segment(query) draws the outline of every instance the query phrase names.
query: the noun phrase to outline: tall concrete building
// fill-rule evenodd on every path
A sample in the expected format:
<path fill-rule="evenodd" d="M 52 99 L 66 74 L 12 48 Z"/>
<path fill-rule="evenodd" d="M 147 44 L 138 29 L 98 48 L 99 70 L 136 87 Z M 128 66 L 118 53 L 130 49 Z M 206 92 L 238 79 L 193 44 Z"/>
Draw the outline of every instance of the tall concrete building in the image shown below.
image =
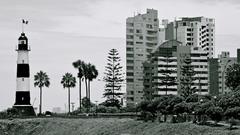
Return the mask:
<path fill-rule="evenodd" d="M 220 52 L 222 53 L 218 55 L 218 58 L 213 58 L 209 59 L 209 75 L 210 93 L 212 95 L 216 95 L 222 93 L 226 93 L 230 92 L 230 88 L 229 88 L 225 85 L 226 75 L 227 68 L 234 64 L 240 63 L 240 49 L 237 49 L 237 57 L 230 57 L 230 53 L 228 52 Z"/>
<path fill-rule="evenodd" d="M 220 71 L 219 74 L 219 93 L 226 93 L 230 91 L 230 90 L 225 84 L 226 70 L 229 66 L 235 64 L 233 63 L 237 63 L 237 57 L 230 57 L 230 53 L 228 52 L 222 52 L 219 56 L 218 54 L 218 58 L 219 66 L 218 71 Z"/>
<path fill-rule="evenodd" d="M 133 17 L 128 17 L 126 20 L 126 65 L 127 93 L 127 106 L 133 106 L 142 101 L 143 97 L 143 62 L 146 61 L 153 49 L 158 43 L 158 35 L 159 25 L 158 14 L 157 10 L 151 9 L 147 9 L 147 13 L 134 15 Z"/>
<path fill-rule="evenodd" d="M 209 94 L 208 83 L 208 57 L 207 52 L 203 51 L 201 47 L 187 46 L 183 46 L 181 42 L 174 40 L 169 40 L 156 47 L 151 54 L 151 56 L 148 61 L 144 63 L 144 93 L 146 98 L 150 98 L 157 97 L 161 95 L 171 94 L 176 95 L 180 93 L 181 85 L 180 81 L 182 77 L 182 67 L 186 65 L 183 61 L 188 57 L 191 61 L 189 66 L 193 67 L 195 74 L 193 77 L 193 83 L 192 88 L 195 87 L 196 91 L 200 94 Z M 166 74 L 169 70 L 170 74 Z M 171 80 L 176 80 L 174 81 Z"/>
<path fill-rule="evenodd" d="M 208 57 L 210 58 L 214 57 L 215 53 L 215 23 L 214 19 L 210 18 L 200 17 L 184 17 L 180 19 L 173 22 L 168 23 L 168 21 L 164 19 L 162 23 L 165 28 L 164 33 L 165 31 L 165 40 L 170 40 L 174 39 L 181 42 L 183 46 L 189 46 L 202 47 L 202 49 L 208 53 Z"/>

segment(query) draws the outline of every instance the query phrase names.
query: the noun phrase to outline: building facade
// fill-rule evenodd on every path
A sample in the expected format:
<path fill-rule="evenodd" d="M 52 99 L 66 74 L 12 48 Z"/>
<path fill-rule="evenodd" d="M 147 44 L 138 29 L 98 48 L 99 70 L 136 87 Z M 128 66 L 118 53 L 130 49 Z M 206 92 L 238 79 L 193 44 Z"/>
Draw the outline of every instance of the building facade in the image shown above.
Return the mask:
<path fill-rule="evenodd" d="M 148 61 L 144 63 L 144 92 L 145 98 L 150 99 L 157 97 L 161 95 L 166 95 L 170 94 L 177 95 L 181 91 L 181 87 L 182 69 L 184 65 L 186 65 L 184 61 L 186 58 L 190 58 L 191 62 L 189 66 L 191 66 L 195 74 L 192 77 L 193 81 L 193 85 L 191 87 L 195 89 L 199 94 L 209 94 L 208 77 L 208 55 L 201 47 L 187 46 L 183 46 L 181 42 L 174 40 L 169 40 L 156 47 L 156 48 L 151 54 L 151 56 Z"/>
<path fill-rule="evenodd" d="M 236 63 L 237 63 L 237 57 L 230 57 L 230 53 L 228 52 L 220 52 L 222 53 L 218 55 L 219 69 L 218 67 L 219 75 L 218 74 L 219 78 L 218 80 L 219 82 L 219 93 L 227 93 L 231 90 L 225 85 L 226 73 L 226 69 L 230 66 Z"/>
<path fill-rule="evenodd" d="M 211 18 L 199 17 L 184 17 L 182 18 L 173 22 L 167 23 L 169 22 L 165 20 L 162 24 L 164 25 L 165 29 L 165 38 L 166 40 L 170 40 L 174 39 L 181 42 L 183 46 L 190 46 L 201 47 L 203 50 L 207 52 L 209 58 L 210 58 L 214 57 L 215 53 L 215 20 Z"/>
<path fill-rule="evenodd" d="M 218 55 L 218 58 L 213 58 L 209 59 L 209 75 L 210 93 L 211 95 L 215 95 L 223 93 L 227 93 L 231 91 L 230 88 L 229 88 L 225 85 L 226 75 L 227 68 L 234 64 L 240 64 L 240 60 L 239 62 L 240 56 L 240 49 L 237 49 L 237 57 L 230 57 L 230 53 L 225 51 Z"/>
<path fill-rule="evenodd" d="M 153 49 L 158 43 L 158 33 L 159 27 L 158 14 L 157 10 L 151 9 L 147 9 L 147 13 L 143 14 L 137 14 L 136 16 L 127 18 L 126 23 L 126 75 L 126 79 L 127 83 L 126 87 L 127 95 L 127 106 L 132 106 L 142 101 L 143 99 L 143 62 L 146 61 Z"/>

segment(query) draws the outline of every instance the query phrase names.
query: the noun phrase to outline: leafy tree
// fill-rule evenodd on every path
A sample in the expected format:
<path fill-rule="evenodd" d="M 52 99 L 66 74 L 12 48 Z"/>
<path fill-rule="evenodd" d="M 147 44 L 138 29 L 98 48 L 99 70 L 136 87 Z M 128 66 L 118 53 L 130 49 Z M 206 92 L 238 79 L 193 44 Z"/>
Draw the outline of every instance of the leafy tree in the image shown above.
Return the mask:
<path fill-rule="evenodd" d="M 175 114 L 179 114 L 188 113 L 189 112 L 189 108 L 187 103 L 186 102 L 183 102 L 179 103 L 175 105 L 174 106 L 173 111 Z"/>
<path fill-rule="evenodd" d="M 63 86 L 63 88 L 68 88 L 68 113 L 70 113 L 70 88 L 71 88 L 75 87 L 76 83 L 76 78 L 70 73 L 65 73 L 65 75 L 63 75 L 61 82 L 61 83 Z"/>
<path fill-rule="evenodd" d="M 35 76 L 34 74 L 34 85 L 35 87 L 39 87 L 40 89 L 40 103 L 39 110 L 39 114 L 42 114 L 42 88 L 45 87 L 49 87 L 50 85 L 50 80 L 46 72 L 40 71 L 41 72 L 37 72 Z"/>
<path fill-rule="evenodd" d="M 220 107 L 214 106 L 212 106 L 206 110 L 206 114 L 213 120 L 215 121 L 215 124 L 218 124 L 216 123 L 220 121 L 221 120 L 222 120 L 223 113 L 223 109 Z"/>
<path fill-rule="evenodd" d="M 181 73 L 180 82 L 180 95 L 184 97 L 185 98 L 186 98 L 190 95 L 191 95 L 196 92 L 196 87 L 193 87 L 195 78 L 194 79 L 195 72 L 193 66 L 191 64 L 192 62 L 190 58 L 187 57 L 183 59 L 183 63 L 182 65 L 180 75 Z"/>
<path fill-rule="evenodd" d="M 164 121 L 166 121 L 166 118 L 168 114 L 174 114 L 174 106 L 179 103 L 183 101 L 183 98 L 178 96 L 172 95 L 164 95 L 166 96 L 162 96 L 157 100 L 159 100 L 159 104 L 157 106 L 157 110 L 164 115 Z"/>
<path fill-rule="evenodd" d="M 187 103 L 192 102 L 198 102 L 199 98 L 199 95 L 195 94 L 192 94 L 190 95 L 185 99 Z"/>
<path fill-rule="evenodd" d="M 226 83 L 225 81 L 226 86 L 230 88 L 232 91 L 236 91 L 238 89 L 236 89 L 240 84 L 240 64 L 235 64 L 231 65 L 231 66 L 227 68 L 226 75 Z"/>
<path fill-rule="evenodd" d="M 81 83 L 84 76 L 84 71 L 83 67 L 86 65 L 84 61 L 78 60 L 72 63 L 72 64 L 74 68 L 78 69 L 78 73 L 77 77 L 79 78 L 79 109 L 81 113 L 81 99 L 82 101 L 81 96 Z"/>
<path fill-rule="evenodd" d="M 105 67 L 105 73 L 104 71 L 105 77 L 102 79 L 106 82 L 105 86 L 105 90 L 103 96 L 107 98 L 105 102 L 107 106 L 113 106 L 120 107 L 120 104 L 119 99 L 122 94 L 120 91 L 121 91 L 121 87 L 124 80 L 123 77 L 122 68 L 123 68 L 120 63 L 121 59 L 120 59 L 118 51 L 115 49 L 111 49 L 109 53 L 108 54 L 107 61 L 108 61 L 106 66 Z"/>
<path fill-rule="evenodd" d="M 230 129 L 232 129 L 233 125 L 236 124 L 235 119 L 239 119 L 240 117 L 240 107 L 235 107 L 231 108 L 228 108 L 224 113 L 224 115 L 227 119 L 230 124 Z"/>
<path fill-rule="evenodd" d="M 229 108 L 231 108 L 240 107 L 240 91 L 236 91 L 238 92 L 233 92 L 226 94 L 221 95 L 218 100 L 218 103 L 217 103 L 219 107 L 221 107 L 224 111 L 224 112 Z"/>

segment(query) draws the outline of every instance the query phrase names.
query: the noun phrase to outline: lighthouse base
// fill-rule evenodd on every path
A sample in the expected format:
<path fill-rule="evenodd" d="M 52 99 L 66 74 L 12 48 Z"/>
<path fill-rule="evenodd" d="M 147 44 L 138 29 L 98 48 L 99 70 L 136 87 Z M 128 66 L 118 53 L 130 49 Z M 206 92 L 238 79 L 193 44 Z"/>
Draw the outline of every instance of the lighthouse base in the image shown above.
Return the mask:
<path fill-rule="evenodd" d="M 33 106 L 29 105 L 23 106 L 25 105 L 14 105 L 13 108 L 16 108 L 22 117 L 23 116 L 36 116 Z"/>

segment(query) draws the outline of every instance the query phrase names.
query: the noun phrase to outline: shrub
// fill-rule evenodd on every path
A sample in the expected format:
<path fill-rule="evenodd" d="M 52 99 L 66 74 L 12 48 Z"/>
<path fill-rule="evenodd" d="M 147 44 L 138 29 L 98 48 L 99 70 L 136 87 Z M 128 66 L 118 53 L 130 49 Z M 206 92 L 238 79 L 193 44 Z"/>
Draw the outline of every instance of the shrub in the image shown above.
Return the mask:
<path fill-rule="evenodd" d="M 8 117 L 15 117 L 20 116 L 20 112 L 15 108 L 9 108 L 8 107 L 7 112 Z"/>
<path fill-rule="evenodd" d="M 223 114 L 223 109 L 219 107 L 211 106 L 213 107 L 211 107 L 206 110 L 206 114 L 213 120 L 215 121 L 215 123 L 216 125 L 218 121 L 219 122 L 222 118 Z"/>
<path fill-rule="evenodd" d="M 119 112 L 119 109 L 116 107 L 110 107 L 102 106 L 102 105 L 98 107 L 97 112 L 100 113 L 115 113 Z"/>
<path fill-rule="evenodd" d="M 8 118 L 7 112 L 6 111 L 2 111 L 1 113 L 0 111 L 0 119 L 3 119 Z"/>

